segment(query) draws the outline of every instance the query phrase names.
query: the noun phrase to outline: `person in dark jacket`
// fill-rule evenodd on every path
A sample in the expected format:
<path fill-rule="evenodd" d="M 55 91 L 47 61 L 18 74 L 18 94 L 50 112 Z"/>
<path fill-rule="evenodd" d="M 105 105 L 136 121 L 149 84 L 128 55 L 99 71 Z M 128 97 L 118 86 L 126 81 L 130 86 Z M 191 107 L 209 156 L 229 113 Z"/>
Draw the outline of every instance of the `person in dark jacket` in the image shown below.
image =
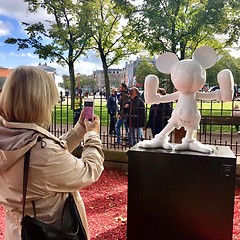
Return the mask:
<path fill-rule="evenodd" d="M 131 145 L 135 145 L 135 144 L 143 139 L 143 127 L 145 127 L 146 123 L 146 118 L 145 105 L 144 101 L 140 98 L 140 93 L 137 87 L 134 87 L 130 89 L 129 88 L 129 92 L 131 97 L 129 104 L 127 105 L 128 109 L 127 120 L 127 125 L 129 129 L 129 144 Z"/>
<path fill-rule="evenodd" d="M 125 83 L 121 83 L 119 87 L 118 102 L 120 108 L 118 114 L 117 119 L 118 117 L 115 127 L 116 134 L 117 136 L 117 140 L 116 144 L 120 144 L 122 141 L 120 137 L 121 137 L 121 128 L 123 124 L 125 127 L 126 136 L 128 137 L 128 128 L 126 122 L 126 105 L 129 103 L 130 97 L 128 94 L 128 91 L 127 86 Z"/>
<path fill-rule="evenodd" d="M 161 132 L 163 128 L 167 125 L 169 119 L 170 119 L 172 112 L 171 104 L 169 103 L 158 103 L 160 104 L 155 104 L 151 105 L 149 115 L 149 119 L 147 123 L 146 128 L 150 128 L 152 133 L 153 137 L 157 134 Z M 166 95 L 166 90 L 163 88 L 159 88 L 157 92 L 161 95 Z"/>
<path fill-rule="evenodd" d="M 117 96 L 117 90 L 118 89 L 114 88 L 111 90 L 111 94 L 108 98 L 107 103 L 108 114 L 110 115 L 110 119 L 109 134 L 115 134 L 116 115 L 118 111 Z"/>

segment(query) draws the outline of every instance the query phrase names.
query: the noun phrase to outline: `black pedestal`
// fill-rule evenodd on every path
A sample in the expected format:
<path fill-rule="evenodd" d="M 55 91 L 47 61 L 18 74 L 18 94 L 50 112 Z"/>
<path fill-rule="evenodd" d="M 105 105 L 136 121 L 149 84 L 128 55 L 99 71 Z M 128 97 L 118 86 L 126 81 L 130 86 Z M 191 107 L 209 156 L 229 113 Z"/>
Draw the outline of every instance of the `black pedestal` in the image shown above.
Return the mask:
<path fill-rule="evenodd" d="M 128 173 L 128 205 L 127 240 L 228 240 L 232 239 L 233 214 L 234 206 L 236 158 L 229 147 L 221 146 L 216 149 L 213 154 L 203 154 L 195 152 L 171 152 L 166 150 L 156 149 L 141 149 L 136 145 L 128 151 L 129 160 Z"/>

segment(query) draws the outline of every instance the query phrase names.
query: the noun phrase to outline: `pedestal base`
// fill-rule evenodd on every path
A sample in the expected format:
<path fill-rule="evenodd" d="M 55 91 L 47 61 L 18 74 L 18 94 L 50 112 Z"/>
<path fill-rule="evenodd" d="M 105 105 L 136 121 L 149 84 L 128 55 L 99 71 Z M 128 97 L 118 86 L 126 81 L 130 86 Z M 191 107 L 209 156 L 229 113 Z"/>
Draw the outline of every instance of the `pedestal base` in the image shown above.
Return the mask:
<path fill-rule="evenodd" d="M 232 233 L 234 204 L 235 182 L 236 158 L 229 147 L 222 146 L 218 147 L 213 154 L 209 155 L 193 152 L 171 152 L 166 150 L 156 149 L 151 150 L 138 148 L 137 145 L 128 151 L 129 160 L 128 175 L 128 207 L 127 240 L 182 240 L 232 240 Z"/>

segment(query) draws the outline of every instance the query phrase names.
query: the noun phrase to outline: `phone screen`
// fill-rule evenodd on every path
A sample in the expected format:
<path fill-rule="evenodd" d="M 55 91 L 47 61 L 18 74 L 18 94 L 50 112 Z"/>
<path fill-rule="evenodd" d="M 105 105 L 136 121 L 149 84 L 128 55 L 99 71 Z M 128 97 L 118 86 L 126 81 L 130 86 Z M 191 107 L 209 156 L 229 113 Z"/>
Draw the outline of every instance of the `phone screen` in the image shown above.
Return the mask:
<path fill-rule="evenodd" d="M 85 100 L 84 103 L 84 115 L 85 119 L 89 119 L 87 120 L 92 121 L 93 117 L 93 101 L 89 101 Z"/>

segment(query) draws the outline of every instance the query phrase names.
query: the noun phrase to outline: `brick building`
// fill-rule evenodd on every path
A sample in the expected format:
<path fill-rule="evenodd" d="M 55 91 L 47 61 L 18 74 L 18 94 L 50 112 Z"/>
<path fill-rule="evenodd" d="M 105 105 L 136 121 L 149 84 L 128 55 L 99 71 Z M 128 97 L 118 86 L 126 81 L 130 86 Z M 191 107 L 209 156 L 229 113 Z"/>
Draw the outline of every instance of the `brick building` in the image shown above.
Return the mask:
<path fill-rule="evenodd" d="M 0 89 L 2 89 L 2 87 L 6 79 L 9 75 L 11 73 L 12 69 L 0 67 Z"/>

